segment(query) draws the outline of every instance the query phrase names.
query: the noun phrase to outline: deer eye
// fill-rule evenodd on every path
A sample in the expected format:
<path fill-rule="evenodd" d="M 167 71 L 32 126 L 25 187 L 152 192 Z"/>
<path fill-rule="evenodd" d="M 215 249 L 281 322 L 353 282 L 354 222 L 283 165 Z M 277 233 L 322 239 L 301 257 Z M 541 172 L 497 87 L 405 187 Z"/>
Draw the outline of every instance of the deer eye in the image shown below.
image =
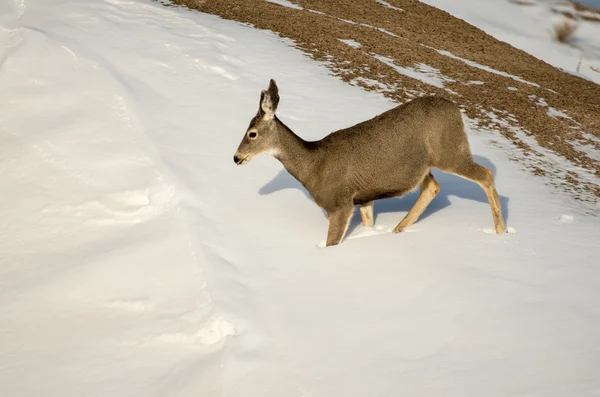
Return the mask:
<path fill-rule="evenodd" d="M 252 139 L 253 139 L 257 137 L 257 133 L 253 131 L 254 132 L 250 132 L 248 135 L 249 138 Z"/>

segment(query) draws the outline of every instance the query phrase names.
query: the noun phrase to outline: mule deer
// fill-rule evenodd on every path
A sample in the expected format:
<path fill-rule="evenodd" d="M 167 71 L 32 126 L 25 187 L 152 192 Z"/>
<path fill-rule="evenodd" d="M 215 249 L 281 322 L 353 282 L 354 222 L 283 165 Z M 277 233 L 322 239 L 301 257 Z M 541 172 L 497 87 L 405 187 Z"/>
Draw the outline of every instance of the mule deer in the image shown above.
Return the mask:
<path fill-rule="evenodd" d="M 355 205 L 359 205 L 363 225 L 373 228 L 373 200 L 401 196 L 420 187 L 420 194 L 414 205 L 398 225 L 393 229 L 394 233 L 401 232 L 414 223 L 439 191 L 440 187 L 431 172 L 432 167 L 461 177 L 479 184 L 487 195 L 497 233 L 504 233 L 506 229 L 491 170 L 476 164 L 472 159 L 463 118 L 458 106 L 446 99 L 432 96 L 419 98 L 391 109 L 371 119 L 331 133 L 318 141 L 305 141 L 293 132 L 277 118 L 275 114 L 279 101 L 278 87 L 271 78 L 268 90 L 261 91 L 258 113 L 252 120 L 233 158 L 237 165 L 245 164 L 259 154 L 271 154 L 280 161 L 289 173 L 302 183 L 316 203 L 327 212 L 329 222 L 326 246 L 339 244 L 346 233 Z"/>

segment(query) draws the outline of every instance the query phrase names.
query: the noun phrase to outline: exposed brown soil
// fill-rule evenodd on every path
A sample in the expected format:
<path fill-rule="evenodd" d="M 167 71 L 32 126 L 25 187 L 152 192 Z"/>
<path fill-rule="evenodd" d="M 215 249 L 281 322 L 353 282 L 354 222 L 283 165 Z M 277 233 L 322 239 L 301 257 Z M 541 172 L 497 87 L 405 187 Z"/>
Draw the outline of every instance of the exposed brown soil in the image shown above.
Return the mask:
<path fill-rule="evenodd" d="M 479 120 L 479 128 L 499 132 L 515 146 L 513 159 L 522 160 L 534 174 L 547 176 L 552 184 L 563 187 L 580 200 L 597 203 L 600 198 L 600 186 L 593 181 L 600 177 L 600 158 L 580 149 L 583 145 L 600 151 L 600 86 L 563 72 L 528 54 L 494 38 L 475 27 L 445 12 L 414 0 L 386 0 L 403 11 L 387 8 L 375 1 L 355 0 L 294 0 L 302 9 L 295 9 L 260 0 L 173 0 L 178 4 L 275 32 L 281 36 L 292 39 L 297 47 L 318 60 L 327 62 L 332 71 L 342 79 L 370 90 L 377 90 L 395 101 L 403 102 L 420 95 L 435 94 L 444 96 L 461 105 L 470 118 Z M 392 66 L 412 67 L 416 64 L 425 64 L 439 70 L 442 75 L 455 81 L 444 81 L 444 89 L 398 73 Z M 435 49 L 449 51 L 454 55 L 521 78 L 521 81 L 471 66 L 460 60 L 441 54 Z M 561 168 L 546 155 L 550 151 L 572 164 L 569 170 Z M 548 106 L 569 114 L 570 118 L 548 116 Z M 338 39 L 351 39 L 361 44 L 358 49 L 343 43 Z M 374 56 L 387 57 L 394 65 L 383 62 Z M 369 80 L 383 83 L 388 89 L 375 86 Z M 537 140 L 536 149 L 527 143 L 533 139 Z"/>

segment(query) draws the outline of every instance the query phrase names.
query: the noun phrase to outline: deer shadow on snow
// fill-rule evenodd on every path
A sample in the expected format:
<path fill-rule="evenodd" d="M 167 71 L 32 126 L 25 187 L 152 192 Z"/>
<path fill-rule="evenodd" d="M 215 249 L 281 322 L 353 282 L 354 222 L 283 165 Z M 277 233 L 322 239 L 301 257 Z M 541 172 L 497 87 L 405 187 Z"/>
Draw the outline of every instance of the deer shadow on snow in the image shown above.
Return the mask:
<path fill-rule="evenodd" d="M 432 173 L 440 186 L 440 191 L 415 223 L 416 225 L 422 220 L 451 205 L 449 197 L 454 196 L 483 203 L 489 206 L 487 198 L 482 188 L 475 183 L 460 177 L 433 169 Z M 392 227 L 401 221 L 405 213 L 411 209 L 420 193 L 418 187 L 417 190 L 400 198 L 389 198 L 374 201 L 374 217 L 375 223 L 379 213 L 398 213 L 398 218 Z M 279 191 L 289 189 L 297 189 L 301 191 L 312 201 L 308 191 L 292 176 L 283 168 L 274 178 L 259 189 L 259 194 L 266 195 Z M 503 186 L 496 186 L 504 220 L 508 222 L 509 214 L 508 197 L 501 194 Z M 490 169 L 496 178 L 496 166 L 486 158 L 473 154 L 473 160 L 480 165 Z M 355 228 L 361 224 L 360 211 L 355 211 L 349 225 L 346 235 L 350 234 Z M 490 227 L 494 226 L 490 211 L 489 216 Z"/>

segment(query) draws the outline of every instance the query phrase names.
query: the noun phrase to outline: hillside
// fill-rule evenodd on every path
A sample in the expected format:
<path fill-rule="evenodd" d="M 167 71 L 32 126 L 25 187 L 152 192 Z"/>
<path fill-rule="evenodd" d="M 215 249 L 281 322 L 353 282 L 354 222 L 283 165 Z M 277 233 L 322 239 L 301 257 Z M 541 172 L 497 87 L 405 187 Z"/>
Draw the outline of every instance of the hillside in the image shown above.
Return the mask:
<path fill-rule="evenodd" d="M 203 11 L 272 31 L 283 37 L 292 39 L 295 46 L 320 61 L 326 62 L 330 69 L 344 80 L 370 90 L 375 90 L 396 101 L 402 102 L 419 95 L 440 94 L 461 104 L 480 131 L 487 131 L 510 142 L 509 156 L 524 163 L 533 174 L 546 176 L 549 183 L 567 190 L 575 197 L 589 203 L 594 212 L 600 200 L 600 85 L 562 71 L 527 53 L 498 40 L 479 29 L 438 9 L 414 0 L 384 2 L 356 0 L 343 2 L 343 7 L 336 1 L 306 0 L 290 2 L 212 0 L 208 1 L 178 0 L 178 2 Z M 498 18 L 505 20 L 511 12 L 518 18 L 522 5 L 488 2 L 478 2 L 481 12 L 501 8 Z M 439 2 L 452 8 L 473 11 L 470 7 L 453 2 Z M 544 35 L 543 26 L 534 30 Z M 531 23 L 523 25 L 531 28 Z"/>

